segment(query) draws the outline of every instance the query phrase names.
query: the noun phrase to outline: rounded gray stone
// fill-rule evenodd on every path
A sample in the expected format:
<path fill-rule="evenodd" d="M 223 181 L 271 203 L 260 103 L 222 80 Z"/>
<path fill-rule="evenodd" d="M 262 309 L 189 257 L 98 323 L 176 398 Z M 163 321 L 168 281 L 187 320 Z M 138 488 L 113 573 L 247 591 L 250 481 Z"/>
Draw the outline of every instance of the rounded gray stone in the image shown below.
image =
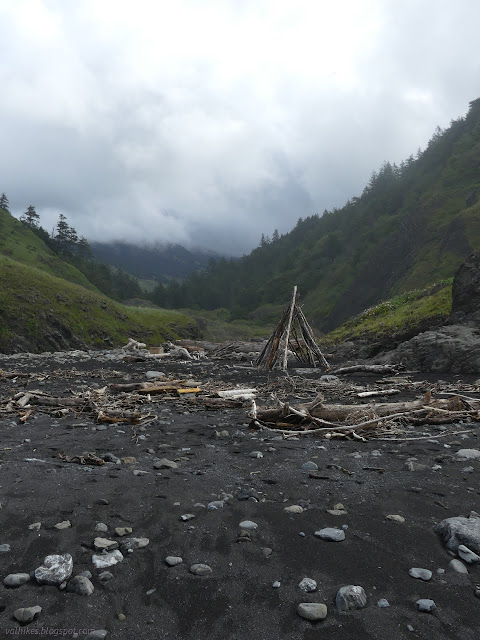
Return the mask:
<path fill-rule="evenodd" d="M 11 588 L 15 588 L 21 586 L 30 580 L 31 578 L 30 574 L 26 573 L 18 573 L 14 574 L 10 574 L 5 577 L 3 581 L 4 585 Z"/>
<path fill-rule="evenodd" d="M 469 572 L 467 568 L 460 560 L 456 559 L 452 559 L 449 563 L 449 567 L 454 571 L 461 574 L 468 574 Z"/>
<path fill-rule="evenodd" d="M 367 601 L 366 593 L 361 586 L 353 585 L 348 585 L 343 587 L 342 587 L 337 591 L 336 598 L 336 606 L 341 611 L 345 611 L 362 608 L 366 605 Z"/>
<path fill-rule="evenodd" d="M 33 621 L 36 616 L 42 611 L 41 607 L 37 605 L 37 606 L 21 608 L 17 609 L 13 614 L 16 620 L 24 623 Z"/>
<path fill-rule="evenodd" d="M 171 567 L 175 566 L 182 563 L 183 559 L 180 557 L 173 556 L 169 556 L 165 558 L 165 560 L 166 564 Z"/>
<path fill-rule="evenodd" d="M 339 542 L 345 540 L 345 532 L 343 529 L 331 528 L 325 528 L 314 532 L 314 535 L 326 541 Z"/>
<path fill-rule="evenodd" d="M 435 602 L 433 600 L 429 599 L 418 599 L 420 600 L 416 601 L 415 606 L 418 611 L 425 612 L 429 612 L 427 613 L 433 612 L 436 608 Z"/>
<path fill-rule="evenodd" d="M 423 580 L 424 581 L 429 581 L 432 577 L 432 572 L 429 570 L 421 568 L 411 568 L 409 571 L 409 575 L 412 577 Z"/>
<path fill-rule="evenodd" d="M 480 458 L 480 450 L 474 449 L 462 449 L 458 451 L 456 455 L 460 458 L 464 460 L 479 460 Z"/>
<path fill-rule="evenodd" d="M 304 512 L 304 508 L 300 505 L 289 505 L 291 506 L 284 507 L 284 511 L 289 514 L 299 514 Z"/>
<path fill-rule="evenodd" d="M 313 471 L 318 470 L 318 466 L 315 462 L 311 461 L 309 461 L 302 464 L 302 470 L 307 471 Z"/>
<path fill-rule="evenodd" d="M 113 578 L 113 574 L 111 572 L 107 571 L 103 571 L 98 575 L 98 579 L 100 582 L 105 583 L 112 579 Z"/>
<path fill-rule="evenodd" d="M 387 599 L 383 598 L 379 600 L 378 600 L 377 604 L 379 608 L 386 608 L 390 607 L 390 605 Z"/>
<path fill-rule="evenodd" d="M 201 563 L 197 563 L 190 566 L 190 572 L 198 576 L 204 576 L 210 574 L 212 571 L 211 567 L 205 564 Z"/>
<path fill-rule="evenodd" d="M 178 469 L 178 464 L 175 462 L 165 458 L 163 458 L 158 461 L 156 461 L 153 465 L 154 469 L 171 469 L 173 470 Z"/>
<path fill-rule="evenodd" d="M 79 575 L 71 579 L 67 584 L 67 591 L 70 592 L 76 593 L 79 595 L 88 596 L 94 593 L 94 587 L 90 579 L 84 576 Z"/>
<path fill-rule="evenodd" d="M 208 510 L 216 510 L 221 509 L 223 508 L 225 503 L 224 502 L 223 500 L 217 500 L 215 501 L 209 502 L 207 506 Z"/>
<path fill-rule="evenodd" d="M 258 528 L 258 526 L 255 522 L 247 520 L 245 521 L 240 522 L 240 528 L 248 530 L 254 530 Z"/>
<path fill-rule="evenodd" d="M 326 605 L 321 603 L 299 603 L 297 610 L 298 615 L 305 619 L 312 621 L 322 620 L 326 618 L 328 610 Z"/>

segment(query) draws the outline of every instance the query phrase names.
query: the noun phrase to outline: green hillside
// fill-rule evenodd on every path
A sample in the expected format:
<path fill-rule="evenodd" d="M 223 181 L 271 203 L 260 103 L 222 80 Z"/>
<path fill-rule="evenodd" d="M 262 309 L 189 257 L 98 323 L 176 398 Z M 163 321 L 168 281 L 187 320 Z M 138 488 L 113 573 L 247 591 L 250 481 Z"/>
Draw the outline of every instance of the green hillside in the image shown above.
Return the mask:
<path fill-rule="evenodd" d="M 94 348 L 123 345 L 131 337 L 146 342 L 149 346 L 158 344 L 167 339 L 175 339 L 179 337 L 190 337 L 196 333 L 196 326 L 190 317 L 174 311 L 126 307 L 92 290 L 49 274 L 42 270 L 0 254 L 0 351 L 8 353 L 19 350 L 42 351 L 88 346 Z"/>
<path fill-rule="evenodd" d="M 47 273 L 81 285 L 87 288 L 96 290 L 83 274 L 70 264 L 64 261 L 50 249 L 46 245 L 37 235 L 5 210 L 0 209 L 0 254 L 11 258 L 26 265 L 30 265 Z"/>
<path fill-rule="evenodd" d="M 0 352 L 57 350 L 67 348 L 120 346 L 132 337 L 151 345 L 159 344 L 165 340 L 195 336 L 199 330 L 193 319 L 179 312 L 157 309 L 143 309 L 128 307 L 114 301 L 99 292 L 80 271 L 49 249 L 40 237 L 4 210 L 0 208 Z"/>
<path fill-rule="evenodd" d="M 172 307 L 213 309 L 226 306 L 232 318 L 266 317 L 270 320 L 289 300 L 293 286 L 298 285 L 305 312 L 318 329 L 329 331 L 346 320 L 381 301 L 409 290 L 423 288 L 453 275 L 455 269 L 472 250 L 480 248 L 480 99 L 471 102 L 467 116 L 454 120 L 446 131 L 437 129 L 425 150 L 397 165 L 386 162 L 372 177 L 360 196 L 351 200 L 341 209 L 300 219 L 290 233 L 264 240 L 251 254 L 235 262 L 221 260 L 200 274 L 194 274 L 184 282 L 156 288 L 152 299 Z"/>

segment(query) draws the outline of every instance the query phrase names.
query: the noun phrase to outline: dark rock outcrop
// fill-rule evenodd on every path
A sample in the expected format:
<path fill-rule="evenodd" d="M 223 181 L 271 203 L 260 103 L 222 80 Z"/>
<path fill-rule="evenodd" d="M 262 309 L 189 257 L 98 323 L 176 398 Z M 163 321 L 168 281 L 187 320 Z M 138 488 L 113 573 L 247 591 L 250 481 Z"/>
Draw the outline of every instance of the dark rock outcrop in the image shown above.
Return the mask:
<path fill-rule="evenodd" d="M 474 251 L 459 268 L 456 273 L 454 278 L 452 290 L 452 313 L 457 313 L 472 314 L 480 311 L 480 251 Z"/>
<path fill-rule="evenodd" d="M 452 296 L 453 294 L 452 313 L 445 326 L 426 331 L 401 344 L 395 349 L 380 357 L 378 361 L 384 363 L 401 363 L 408 368 L 428 372 L 468 373 L 473 374 L 480 373 L 480 251 L 476 251 L 460 266 L 454 278 Z"/>
<path fill-rule="evenodd" d="M 388 364 L 395 363 L 401 363 L 410 369 L 428 372 L 471 373 L 480 373 L 480 329 L 463 325 L 443 326 L 438 329 L 424 332 L 401 344 L 394 350 L 379 358 L 379 362 Z"/>

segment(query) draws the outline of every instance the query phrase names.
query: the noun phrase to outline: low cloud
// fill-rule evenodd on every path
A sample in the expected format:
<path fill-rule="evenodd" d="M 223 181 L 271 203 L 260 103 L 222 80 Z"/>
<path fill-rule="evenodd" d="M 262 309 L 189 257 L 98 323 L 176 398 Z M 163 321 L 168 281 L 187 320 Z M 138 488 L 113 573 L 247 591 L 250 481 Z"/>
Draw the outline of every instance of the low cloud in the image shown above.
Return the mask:
<path fill-rule="evenodd" d="M 176 242 L 238 255 L 256 246 L 262 233 L 288 232 L 299 218 L 341 205 L 362 191 L 371 174 L 385 160 L 398 162 L 426 145 L 437 124 L 444 127 L 467 111 L 468 101 L 480 96 L 476 25 L 480 19 L 480 6 L 465 0 L 440 0 L 433 11 L 430 0 L 409 0 L 395 5 L 386 0 L 333 3 L 291 0 L 231 2 L 183 0 L 179 2 L 89 0 L 73 3 L 57 0 L 6 0 L 0 7 L 0 78 L 3 88 L 0 106 L 0 190 L 8 194 L 13 213 L 19 214 L 34 203 L 47 230 L 52 228 L 61 211 L 78 232 L 93 240 L 129 240 L 137 242 Z"/>

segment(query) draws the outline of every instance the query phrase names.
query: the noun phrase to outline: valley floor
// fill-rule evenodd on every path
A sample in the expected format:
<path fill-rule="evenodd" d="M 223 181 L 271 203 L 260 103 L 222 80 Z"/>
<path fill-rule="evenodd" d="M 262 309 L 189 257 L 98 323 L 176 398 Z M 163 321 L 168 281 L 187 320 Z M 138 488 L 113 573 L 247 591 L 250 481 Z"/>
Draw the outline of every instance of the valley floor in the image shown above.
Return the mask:
<path fill-rule="evenodd" d="M 296 439 L 249 428 L 248 406 L 211 409 L 182 397 L 151 396 L 138 399 L 138 409 L 148 418 L 142 425 L 98 423 L 87 407 L 79 411 L 35 407 L 23 423 L 19 420 L 26 411 L 7 411 L 8 401 L 21 391 L 38 390 L 55 397 L 70 397 L 90 389 L 108 395 L 110 383 L 146 381 L 146 372 L 157 368 L 167 377 L 189 379 L 201 388 L 257 387 L 259 405 L 273 405 L 272 392 L 293 402 L 314 398 L 313 387 L 323 392 L 327 401 L 350 401 L 352 385 L 368 387 L 372 379 L 356 377 L 323 385 L 320 371 L 296 369 L 285 375 L 256 371 L 246 362 L 223 360 L 124 362 L 118 352 L 0 356 L 1 501 L 1 539 L 2 580 L 9 574 L 34 571 L 49 554 L 72 554 L 74 574 L 90 571 L 94 593 L 88 597 L 31 581 L 15 589 L 0 585 L 1 637 L 18 634 L 85 636 L 87 630 L 107 630 L 109 639 L 178 640 L 370 639 L 435 638 L 439 640 L 478 640 L 480 600 L 475 594 L 475 583 L 480 581 L 480 565 L 468 565 L 468 574 L 457 573 L 448 566 L 452 558 L 434 532 L 435 524 L 446 518 L 480 511 L 479 460 L 460 461 L 455 454 L 460 449 L 480 449 L 478 424 L 418 428 L 406 436 L 432 435 L 419 440 L 328 440 L 307 436 Z M 113 529 L 130 526 L 132 537 L 148 538 L 149 545 L 125 554 L 123 561 L 107 569 L 113 576 L 102 583 L 92 561 L 94 539 L 100 536 L 123 544 Z M 344 585 L 360 585 L 368 598 L 364 608 L 343 613 L 335 607 L 335 593 Z M 323 602 L 329 610 L 325 620 L 313 623 L 298 616 L 297 607 L 302 602 Z M 104 465 L 68 463 L 66 459 L 86 453 L 113 454 Z M 12 615 L 19 607 L 42 607 L 34 620 L 22 628 Z M 328 543 L 313 534 L 326 526 L 345 530 L 345 541 Z M 416 611 L 415 602 L 421 598 L 433 599 L 437 608 L 432 614 Z M 433 576 L 427 583 L 408 574 L 413 566 L 430 570 Z M 316 581 L 318 590 L 305 594 L 297 586 L 305 576 Z M 212 571 L 202 577 L 189 570 L 196 563 L 208 564 Z M 402 395 L 410 399 L 421 393 L 422 385 L 414 385 Z M 347 513 L 336 516 L 325 511 L 342 502 Z M 318 466 L 318 473 L 312 475 L 301 467 L 309 461 Z M 164 560 L 171 555 L 184 560 L 171 568 Z M 246 531 L 239 526 L 244 521 L 253 521 L 258 528 Z M 176 462 L 176 468 L 161 468 L 163 458 Z M 303 506 L 303 512 L 290 514 L 284 507 Z M 388 519 L 389 514 L 403 516 L 404 523 Z M 60 530 L 54 525 L 67 521 L 72 525 Z M 383 597 L 391 605 L 383 608 L 377 604 Z M 106 525 L 104 534 L 98 531 L 98 522 Z"/>

